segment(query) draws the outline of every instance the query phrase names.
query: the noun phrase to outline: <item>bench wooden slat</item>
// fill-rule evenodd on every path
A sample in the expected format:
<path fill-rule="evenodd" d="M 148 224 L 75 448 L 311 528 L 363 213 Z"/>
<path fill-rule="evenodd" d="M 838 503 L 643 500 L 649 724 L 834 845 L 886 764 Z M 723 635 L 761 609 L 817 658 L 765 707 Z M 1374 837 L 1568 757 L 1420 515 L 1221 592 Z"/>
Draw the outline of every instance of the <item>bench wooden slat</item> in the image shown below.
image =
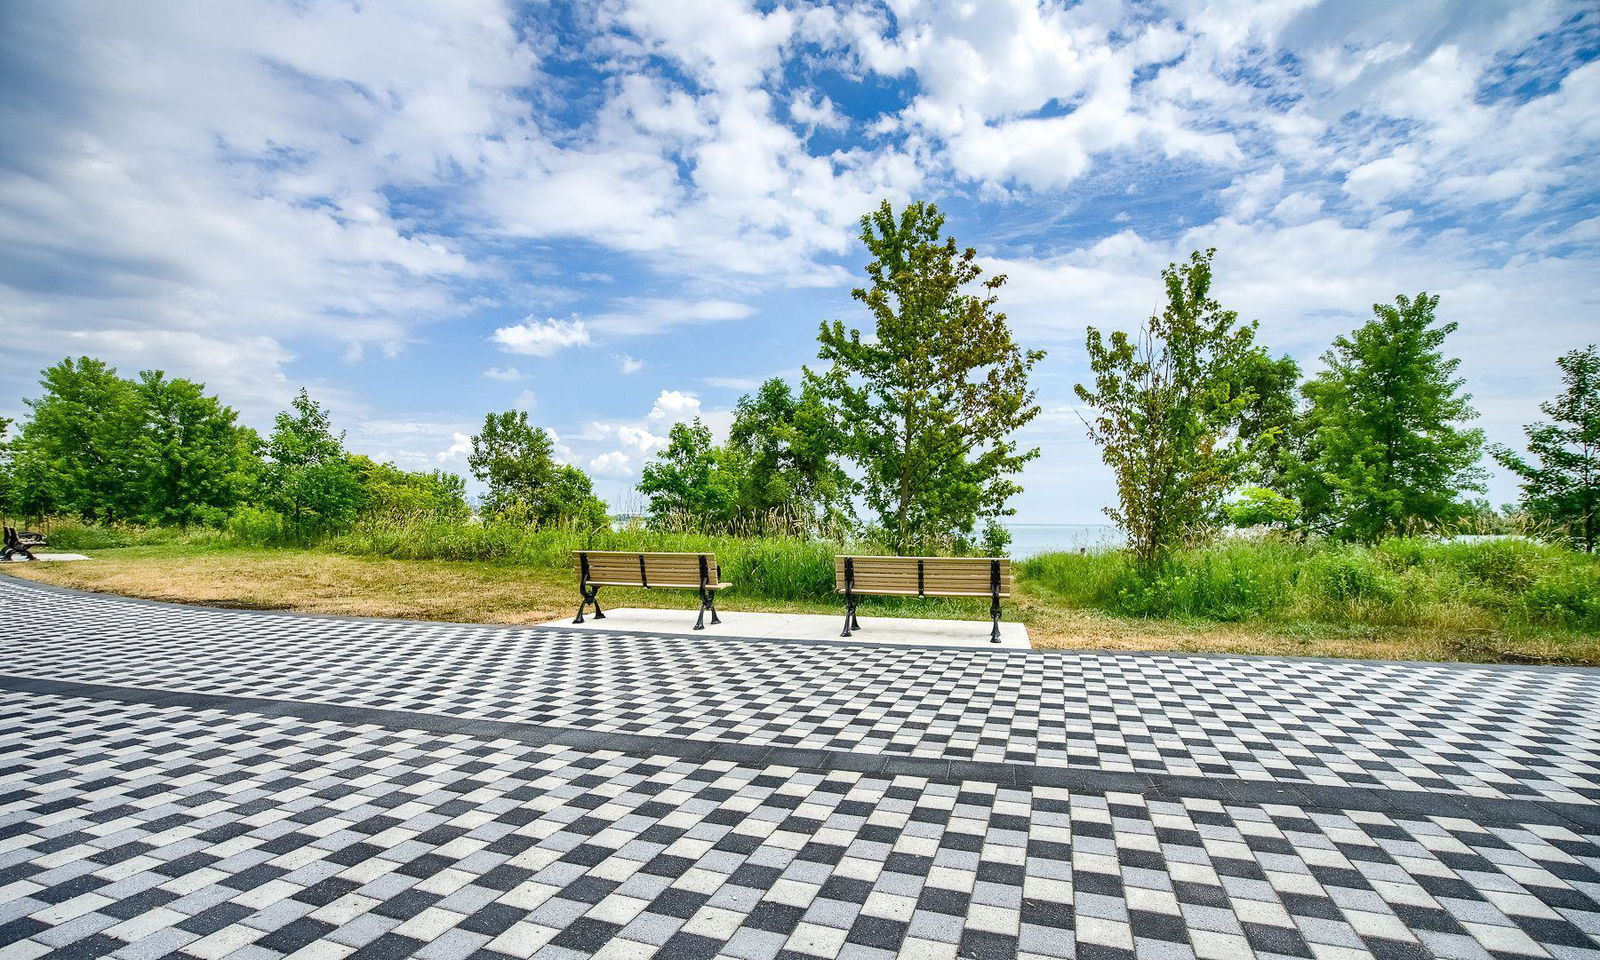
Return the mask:
<path fill-rule="evenodd" d="M 1013 584 L 1010 559 L 1005 558 L 875 557 L 848 557 L 851 563 L 850 592 L 863 594 L 921 596 L 994 596 L 994 564 L 999 566 L 999 596 L 1010 597 Z M 845 556 L 835 556 L 836 593 L 845 593 Z"/>
<path fill-rule="evenodd" d="M 574 569 L 581 572 L 587 559 L 588 578 L 585 582 L 592 585 L 627 586 L 641 586 L 695 589 L 700 587 L 702 557 L 712 582 L 707 584 L 708 589 L 725 589 L 732 585 L 720 581 L 720 571 L 714 554 L 617 551 L 573 551 L 572 558 Z"/>

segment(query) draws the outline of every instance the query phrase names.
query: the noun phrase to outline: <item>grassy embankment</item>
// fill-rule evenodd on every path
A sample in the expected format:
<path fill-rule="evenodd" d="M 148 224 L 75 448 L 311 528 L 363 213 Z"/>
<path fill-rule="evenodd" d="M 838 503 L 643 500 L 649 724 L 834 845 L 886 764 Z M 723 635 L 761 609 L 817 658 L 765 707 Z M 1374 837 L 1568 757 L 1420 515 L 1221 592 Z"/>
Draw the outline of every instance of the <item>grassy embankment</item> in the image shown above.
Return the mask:
<path fill-rule="evenodd" d="M 1395 539 L 1374 548 L 1242 540 L 1180 553 L 1157 577 L 1139 573 L 1122 554 L 1052 554 L 1019 564 L 1019 595 L 1006 604 L 1007 617 L 1025 622 L 1037 647 L 1143 649 L 1414 659 L 1600 664 L 1600 559 L 1522 540 L 1449 544 Z M 88 551 L 94 563 L 11 565 L 7 572 L 68 586 L 183 602 L 420 619 L 529 623 L 570 615 L 577 604 L 567 553 L 578 546 L 601 549 L 715 550 L 733 588 L 719 605 L 729 610 L 837 613 L 831 558 L 839 545 L 780 539 L 745 539 L 636 531 L 606 532 L 594 536 L 502 526 L 402 525 L 371 523 L 308 547 L 252 532 L 105 529 L 56 524 L 51 531 L 52 549 Z M 985 602 L 872 598 L 863 603 L 863 616 L 987 617 Z M 606 589 L 607 606 L 693 607 L 691 592 Z"/>

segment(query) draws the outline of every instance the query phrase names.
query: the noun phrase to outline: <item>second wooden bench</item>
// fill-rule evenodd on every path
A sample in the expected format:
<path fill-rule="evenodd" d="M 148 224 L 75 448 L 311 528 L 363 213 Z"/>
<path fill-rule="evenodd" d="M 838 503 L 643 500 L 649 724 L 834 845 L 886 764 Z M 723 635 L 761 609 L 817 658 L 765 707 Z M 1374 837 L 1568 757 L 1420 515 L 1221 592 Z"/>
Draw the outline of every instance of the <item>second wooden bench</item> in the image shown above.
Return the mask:
<path fill-rule="evenodd" d="M 846 618 L 842 637 L 851 637 L 853 629 L 860 629 L 855 597 L 861 595 L 936 597 L 987 597 L 991 599 L 992 643 L 1000 643 L 1000 600 L 1011 596 L 1012 584 L 1011 561 L 1007 558 L 836 556 L 836 592 L 843 594 L 846 602 Z"/>

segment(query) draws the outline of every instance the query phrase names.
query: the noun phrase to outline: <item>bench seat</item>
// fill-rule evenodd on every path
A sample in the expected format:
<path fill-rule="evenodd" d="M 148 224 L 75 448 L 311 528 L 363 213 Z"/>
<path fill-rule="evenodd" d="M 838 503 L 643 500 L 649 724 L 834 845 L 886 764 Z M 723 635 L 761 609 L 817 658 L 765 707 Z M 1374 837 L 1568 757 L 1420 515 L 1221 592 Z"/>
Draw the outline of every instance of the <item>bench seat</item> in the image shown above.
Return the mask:
<path fill-rule="evenodd" d="M 721 622 L 715 607 L 715 594 L 733 585 L 720 579 L 720 568 L 714 554 L 635 551 L 579 551 L 571 553 L 582 599 L 575 623 L 584 623 L 584 611 L 592 602 L 596 620 L 605 616 L 598 602 L 598 592 L 603 587 L 630 587 L 648 589 L 691 589 L 699 592 L 701 602 L 699 615 L 694 630 L 704 629 L 704 615 L 709 609 L 713 625 Z"/>
<path fill-rule="evenodd" d="M 1000 600 L 1012 596 L 1012 565 L 1008 558 L 847 556 L 839 555 L 835 557 L 836 592 L 846 597 L 846 619 L 842 637 L 850 637 L 853 629 L 860 629 L 855 597 L 862 595 L 917 597 L 985 598 L 991 599 L 991 642 L 999 643 Z"/>

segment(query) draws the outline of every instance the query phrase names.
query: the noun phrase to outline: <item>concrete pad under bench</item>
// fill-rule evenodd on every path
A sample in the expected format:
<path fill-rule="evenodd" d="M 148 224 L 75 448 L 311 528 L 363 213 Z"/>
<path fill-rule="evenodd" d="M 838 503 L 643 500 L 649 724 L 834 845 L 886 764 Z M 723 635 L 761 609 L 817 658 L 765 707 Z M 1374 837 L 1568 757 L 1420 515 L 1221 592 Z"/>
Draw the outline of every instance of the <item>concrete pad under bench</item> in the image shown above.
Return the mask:
<path fill-rule="evenodd" d="M 589 614 L 583 624 L 573 624 L 571 616 L 550 621 L 545 625 L 614 632 L 631 631 L 713 637 L 744 637 L 900 645 L 920 645 L 988 649 L 1028 649 L 1031 645 L 1023 623 L 1001 622 L 1001 643 L 989 643 L 990 622 L 986 620 L 962 620 L 864 617 L 850 639 L 841 638 L 844 614 L 828 615 L 719 611 L 722 622 L 699 631 L 692 630 L 696 611 L 680 609 L 619 608 L 605 610 L 605 619 L 596 620 Z"/>
<path fill-rule="evenodd" d="M 90 560 L 88 556 L 80 554 L 68 553 L 44 553 L 35 551 L 34 560 L 31 561 L 24 557 L 12 557 L 0 562 L 24 563 L 39 561 L 75 561 Z"/>

